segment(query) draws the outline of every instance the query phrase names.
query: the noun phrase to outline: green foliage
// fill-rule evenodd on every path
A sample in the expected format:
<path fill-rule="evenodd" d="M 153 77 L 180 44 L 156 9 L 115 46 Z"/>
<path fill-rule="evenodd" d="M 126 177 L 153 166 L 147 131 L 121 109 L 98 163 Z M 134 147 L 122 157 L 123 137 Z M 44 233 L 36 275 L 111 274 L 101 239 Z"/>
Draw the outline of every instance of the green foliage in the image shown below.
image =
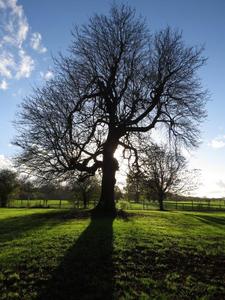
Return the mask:
<path fill-rule="evenodd" d="M 16 173 L 8 169 L 2 169 L 4 170 L 0 170 L 0 206 L 2 207 L 6 207 L 7 205 L 8 198 L 9 194 L 13 192 L 13 191 L 16 187 L 17 183 L 16 178 Z"/>
<path fill-rule="evenodd" d="M 130 202 L 127 200 L 119 200 L 117 204 L 117 207 L 118 209 L 127 210 L 131 208 Z"/>

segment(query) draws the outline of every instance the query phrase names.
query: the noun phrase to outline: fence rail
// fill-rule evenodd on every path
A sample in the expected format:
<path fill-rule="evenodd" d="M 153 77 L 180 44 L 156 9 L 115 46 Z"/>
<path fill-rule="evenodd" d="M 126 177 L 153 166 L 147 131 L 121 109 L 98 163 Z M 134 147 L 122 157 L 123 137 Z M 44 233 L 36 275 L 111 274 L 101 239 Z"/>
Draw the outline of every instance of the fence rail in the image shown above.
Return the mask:
<path fill-rule="evenodd" d="M 196 211 L 204 211 L 225 210 L 225 200 L 221 200 L 199 201 L 179 201 L 168 200 L 164 201 L 164 208 L 167 210 L 177 210 Z M 158 202 L 156 201 L 146 201 L 138 203 L 124 201 L 120 202 L 122 203 L 121 208 L 125 209 L 136 210 L 147 210 L 158 209 Z"/>
<path fill-rule="evenodd" d="M 36 199 L 25 199 L 20 200 L 14 199 L 10 199 L 8 202 L 8 207 L 21 208 L 33 208 L 37 207 L 42 208 L 70 208 L 74 207 L 77 203 L 71 200 L 58 199 L 56 200 Z"/>
<path fill-rule="evenodd" d="M 42 208 L 40 207 L 47 208 L 72 208 L 74 207 L 82 209 L 83 205 L 81 201 L 70 200 L 60 199 L 53 200 L 39 199 L 21 200 L 13 199 L 8 200 L 8 207 L 23 208 L 32 208 L 37 207 Z M 207 210 L 211 211 L 218 210 L 225 210 L 225 200 L 218 200 L 196 201 L 183 201 L 165 200 L 164 205 L 165 209 L 170 210 L 184 210 L 193 211 L 198 210 L 196 211 Z M 158 209 L 158 205 L 157 201 L 151 201 L 139 203 L 131 202 L 122 200 L 117 203 L 118 207 L 123 209 L 138 210 L 147 210 Z M 88 208 L 95 207 L 95 202 L 89 202 Z"/>
<path fill-rule="evenodd" d="M 165 202 L 165 206 L 167 209 L 186 210 L 225 210 L 225 201 L 223 200 L 209 200 L 207 201 L 167 201 Z"/>

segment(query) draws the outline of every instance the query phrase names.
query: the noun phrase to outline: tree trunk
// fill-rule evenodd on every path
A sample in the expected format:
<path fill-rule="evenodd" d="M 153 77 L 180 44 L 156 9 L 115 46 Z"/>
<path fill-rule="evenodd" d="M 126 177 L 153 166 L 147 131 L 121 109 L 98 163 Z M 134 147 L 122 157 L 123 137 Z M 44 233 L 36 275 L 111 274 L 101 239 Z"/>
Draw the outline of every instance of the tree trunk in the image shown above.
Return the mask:
<path fill-rule="evenodd" d="M 113 156 L 118 144 L 119 143 L 108 143 L 105 147 L 103 154 L 102 180 L 101 193 L 100 199 L 99 202 L 94 210 L 94 211 L 98 213 L 102 213 L 104 215 L 115 215 L 116 210 L 115 201 L 115 185 L 116 181 L 115 176 L 116 172 L 118 169 L 118 164 L 117 160 Z"/>
<path fill-rule="evenodd" d="M 159 207 L 160 211 L 164 211 L 164 203 L 163 202 L 165 197 L 163 193 L 161 191 L 159 194 L 159 201 L 158 199 L 159 203 Z"/>
<path fill-rule="evenodd" d="M 82 191 L 83 204 L 83 208 L 86 209 L 87 207 L 87 194 L 85 190 Z"/>
<path fill-rule="evenodd" d="M 7 202 L 8 198 L 6 195 L 2 195 L 0 199 L 0 207 L 5 208 L 7 206 Z"/>
<path fill-rule="evenodd" d="M 135 193 L 135 202 L 138 203 L 140 202 L 140 193 L 141 192 L 137 191 Z"/>

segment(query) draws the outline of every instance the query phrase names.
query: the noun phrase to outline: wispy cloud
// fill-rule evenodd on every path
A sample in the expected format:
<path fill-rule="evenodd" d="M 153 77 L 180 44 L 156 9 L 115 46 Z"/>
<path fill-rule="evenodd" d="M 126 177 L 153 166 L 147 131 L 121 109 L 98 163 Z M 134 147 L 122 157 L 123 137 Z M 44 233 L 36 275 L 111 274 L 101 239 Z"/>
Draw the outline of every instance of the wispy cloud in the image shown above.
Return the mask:
<path fill-rule="evenodd" d="M 15 67 L 15 63 L 13 54 L 3 50 L 0 54 L 0 76 L 4 77 L 5 78 L 12 78 L 12 73 Z"/>
<path fill-rule="evenodd" d="M 12 46 L 21 48 L 23 44 L 24 41 L 26 40 L 29 29 L 29 27 L 26 16 L 24 14 L 23 8 L 22 6 L 17 4 L 17 0 L 0 0 L 1 20 L 1 27 L 3 35 L 1 39 L 1 46 L 5 45 L 9 46 L 10 45 Z"/>
<path fill-rule="evenodd" d="M 40 72 L 41 77 L 45 80 L 47 81 L 53 78 L 54 76 L 53 72 L 49 70 L 47 71 L 44 73 L 45 72 Z"/>
<path fill-rule="evenodd" d="M 33 33 L 30 40 L 30 44 L 33 49 L 40 53 L 45 53 L 47 50 L 47 48 L 42 45 L 42 37 L 40 33 L 38 32 L 34 32 L 36 33 Z"/>
<path fill-rule="evenodd" d="M 224 148 L 225 146 L 225 135 L 221 135 L 219 136 L 218 136 L 211 140 L 208 144 L 211 148 L 217 149 Z"/>
<path fill-rule="evenodd" d="M 17 69 L 18 69 L 16 74 L 16 78 L 19 79 L 24 77 L 26 78 L 30 77 L 31 74 L 34 68 L 34 62 L 32 58 L 28 55 L 27 55 L 25 51 L 21 50 L 19 51 L 20 61 L 20 62 Z"/>
<path fill-rule="evenodd" d="M 30 27 L 27 19 L 24 13 L 23 6 L 18 4 L 18 0 L 0 0 L 0 69 L 0 82 L 3 83 L 3 90 L 6 86 L 5 81 L 11 79 L 15 79 L 28 78 L 32 73 L 35 67 L 34 59 L 28 52 L 30 46 L 39 53 L 43 53 L 47 51 L 47 48 L 43 47 L 41 34 L 37 32 L 31 33 Z"/>
<path fill-rule="evenodd" d="M 8 89 L 8 85 L 7 81 L 3 79 L 0 83 L 0 90 L 7 90 Z"/>

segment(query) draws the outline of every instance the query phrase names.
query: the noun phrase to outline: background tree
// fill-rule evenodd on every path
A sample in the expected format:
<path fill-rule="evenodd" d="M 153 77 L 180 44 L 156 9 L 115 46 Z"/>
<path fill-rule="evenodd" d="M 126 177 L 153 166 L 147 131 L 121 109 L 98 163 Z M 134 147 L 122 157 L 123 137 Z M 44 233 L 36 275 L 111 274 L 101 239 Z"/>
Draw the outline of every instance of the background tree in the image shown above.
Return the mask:
<path fill-rule="evenodd" d="M 59 199 L 58 192 L 59 187 L 57 185 L 55 182 L 51 182 L 50 181 L 46 182 L 41 182 L 43 183 L 36 186 L 38 187 L 36 187 L 39 194 L 39 197 L 45 200 L 48 200 Z"/>
<path fill-rule="evenodd" d="M 8 197 L 13 191 L 16 187 L 17 186 L 16 173 L 8 169 L 4 169 L 0 170 L 0 207 L 7 207 Z"/>
<path fill-rule="evenodd" d="M 143 174 L 139 171 L 141 170 L 137 170 L 134 168 L 130 168 L 128 175 L 127 173 L 126 184 L 126 191 L 128 199 L 132 199 L 134 201 L 138 203 L 140 202 L 140 198 L 141 194 L 143 191 Z"/>
<path fill-rule="evenodd" d="M 151 194 L 155 196 L 159 203 L 160 210 L 164 210 L 163 202 L 166 197 L 167 193 L 171 193 L 176 194 L 181 193 L 188 192 L 192 191 L 194 187 L 193 170 L 188 171 L 187 166 L 187 162 L 184 156 L 181 155 L 178 151 L 174 151 L 170 149 L 165 145 L 159 146 L 155 144 L 151 144 L 151 145 L 142 150 L 141 165 L 142 177 L 145 183 L 146 190 Z"/>
<path fill-rule="evenodd" d="M 77 180 L 75 182 L 71 182 L 69 185 L 71 184 L 71 189 L 73 193 L 73 197 L 79 204 L 80 200 L 83 204 L 83 207 L 86 209 L 91 201 L 95 203 L 100 194 L 100 186 L 99 182 L 96 177 L 89 177 L 84 180 L 81 181 Z"/>
<path fill-rule="evenodd" d="M 137 138 L 143 138 L 144 133 L 156 128 L 164 127 L 171 137 L 188 146 L 195 146 L 198 140 L 199 130 L 199 123 L 205 116 L 204 106 L 206 93 L 202 89 L 197 73 L 198 69 L 205 63 L 201 48 L 189 47 L 184 44 L 181 33 L 168 27 L 154 34 L 150 33 L 142 17 L 137 17 L 134 10 L 125 5 L 112 5 L 109 15 L 94 15 L 87 25 L 73 31 L 73 38 L 68 58 L 61 56 L 56 62 L 55 78 L 48 82 L 43 88 L 39 88 L 34 91 L 33 95 L 24 100 L 17 124 L 19 133 L 14 143 L 22 148 L 22 152 L 17 161 L 38 175 L 45 178 L 58 177 L 69 177 L 75 172 L 80 172 L 86 177 L 94 174 L 100 168 L 102 173 L 101 196 L 96 209 L 111 213 L 115 211 L 114 187 L 116 182 L 115 175 L 119 168 L 118 163 L 114 155 L 118 145 L 138 155 L 134 142 Z"/>
<path fill-rule="evenodd" d="M 22 200 L 25 199 L 29 200 L 34 198 L 36 192 L 36 188 L 34 182 L 29 180 L 25 177 L 20 176 L 22 177 L 18 178 L 18 187 L 16 195 L 15 195 L 17 198 Z"/>
<path fill-rule="evenodd" d="M 120 200 L 121 199 L 123 199 L 124 195 L 122 190 L 121 189 L 118 185 L 115 185 L 115 200 L 116 202 Z"/>

